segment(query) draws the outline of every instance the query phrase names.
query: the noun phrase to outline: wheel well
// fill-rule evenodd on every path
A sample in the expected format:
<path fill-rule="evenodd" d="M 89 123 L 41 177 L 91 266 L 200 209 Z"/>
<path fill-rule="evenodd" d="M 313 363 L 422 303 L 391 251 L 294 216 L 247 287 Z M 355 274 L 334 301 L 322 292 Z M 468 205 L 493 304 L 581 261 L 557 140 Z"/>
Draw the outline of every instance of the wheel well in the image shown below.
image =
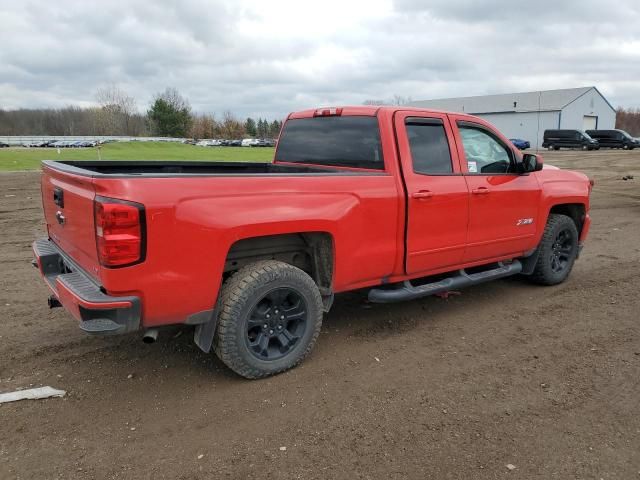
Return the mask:
<path fill-rule="evenodd" d="M 243 239 L 233 244 L 229 251 L 225 262 L 224 271 L 225 277 L 250 263 L 261 260 L 272 259 L 281 261 L 296 266 L 309 274 L 317 284 L 323 297 L 331 295 L 332 290 L 333 266 L 333 241 L 330 234 L 323 232 L 306 232 L 256 237 Z"/>
<path fill-rule="evenodd" d="M 573 220 L 575 224 L 579 234 L 581 234 L 584 221 L 585 217 L 585 206 L 582 204 L 562 204 L 560 205 L 556 205 L 551 208 L 550 214 L 561 214 L 565 215 L 569 217 Z"/>

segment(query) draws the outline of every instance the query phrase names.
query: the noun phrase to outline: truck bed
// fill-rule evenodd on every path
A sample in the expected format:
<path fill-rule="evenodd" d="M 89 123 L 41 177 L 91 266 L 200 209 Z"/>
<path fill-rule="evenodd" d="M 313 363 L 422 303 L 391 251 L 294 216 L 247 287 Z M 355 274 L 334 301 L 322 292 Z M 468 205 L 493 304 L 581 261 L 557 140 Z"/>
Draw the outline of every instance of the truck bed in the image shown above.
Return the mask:
<path fill-rule="evenodd" d="M 47 167 L 81 176 L 144 176 L 190 176 L 194 175 L 203 176 L 274 175 L 299 175 L 322 174 L 351 175 L 359 173 L 328 167 L 320 167 L 285 165 L 281 164 L 248 162 L 156 161 L 55 161 L 47 160 L 43 162 Z"/>

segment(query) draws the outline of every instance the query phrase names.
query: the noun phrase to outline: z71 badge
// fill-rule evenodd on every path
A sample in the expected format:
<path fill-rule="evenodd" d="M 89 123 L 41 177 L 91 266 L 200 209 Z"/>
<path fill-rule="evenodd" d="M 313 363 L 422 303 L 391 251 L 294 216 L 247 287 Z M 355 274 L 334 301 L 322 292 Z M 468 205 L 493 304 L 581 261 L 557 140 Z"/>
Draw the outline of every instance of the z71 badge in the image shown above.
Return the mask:
<path fill-rule="evenodd" d="M 519 219 L 516 224 L 518 226 L 525 225 L 529 225 L 533 223 L 533 218 L 522 218 L 524 219 Z"/>

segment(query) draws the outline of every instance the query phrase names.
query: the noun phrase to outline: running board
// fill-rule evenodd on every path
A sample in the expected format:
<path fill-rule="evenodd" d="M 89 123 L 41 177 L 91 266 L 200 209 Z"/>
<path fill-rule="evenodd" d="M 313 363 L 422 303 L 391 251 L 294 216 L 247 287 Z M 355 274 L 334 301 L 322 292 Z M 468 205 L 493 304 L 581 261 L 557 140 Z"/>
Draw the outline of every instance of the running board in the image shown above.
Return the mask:
<path fill-rule="evenodd" d="M 394 288 L 375 288 L 370 290 L 368 296 L 369 301 L 376 303 L 386 303 L 409 300 L 432 295 L 481 283 L 517 274 L 522 271 L 522 265 L 519 260 L 514 260 L 511 264 L 505 264 L 499 263 L 497 268 L 476 273 L 468 274 L 463 270 L 458 271 L 458 273 L 445 279 L 419 286 L 413 286 L 410 281 L 406 281 Z"/>

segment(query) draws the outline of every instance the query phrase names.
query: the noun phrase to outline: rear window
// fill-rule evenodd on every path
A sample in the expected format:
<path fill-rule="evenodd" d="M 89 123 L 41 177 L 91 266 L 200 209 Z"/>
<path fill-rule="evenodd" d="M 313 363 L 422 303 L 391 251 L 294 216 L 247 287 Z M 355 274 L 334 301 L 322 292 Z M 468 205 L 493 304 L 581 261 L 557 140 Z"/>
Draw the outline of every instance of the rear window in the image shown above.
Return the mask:
<path fill-rule="evenodd" d="M 381 147 L 378 121 L 376 117 L 362 116 L 329 116 L 287 120 L 280 137 L 275 157 L 277 161 L 297 163 L 308 163 L 322 165 L 375 169 L 384 170 L 384 164 Z"/>
<path fill-rule="evenodd" d="M 448 174 L 453 172 L 450 150 L 444 126 L 442 120 L 415 118 L 408 118 L 405 123 L 411 151 L 414 172 L 421 174 Z"/>

